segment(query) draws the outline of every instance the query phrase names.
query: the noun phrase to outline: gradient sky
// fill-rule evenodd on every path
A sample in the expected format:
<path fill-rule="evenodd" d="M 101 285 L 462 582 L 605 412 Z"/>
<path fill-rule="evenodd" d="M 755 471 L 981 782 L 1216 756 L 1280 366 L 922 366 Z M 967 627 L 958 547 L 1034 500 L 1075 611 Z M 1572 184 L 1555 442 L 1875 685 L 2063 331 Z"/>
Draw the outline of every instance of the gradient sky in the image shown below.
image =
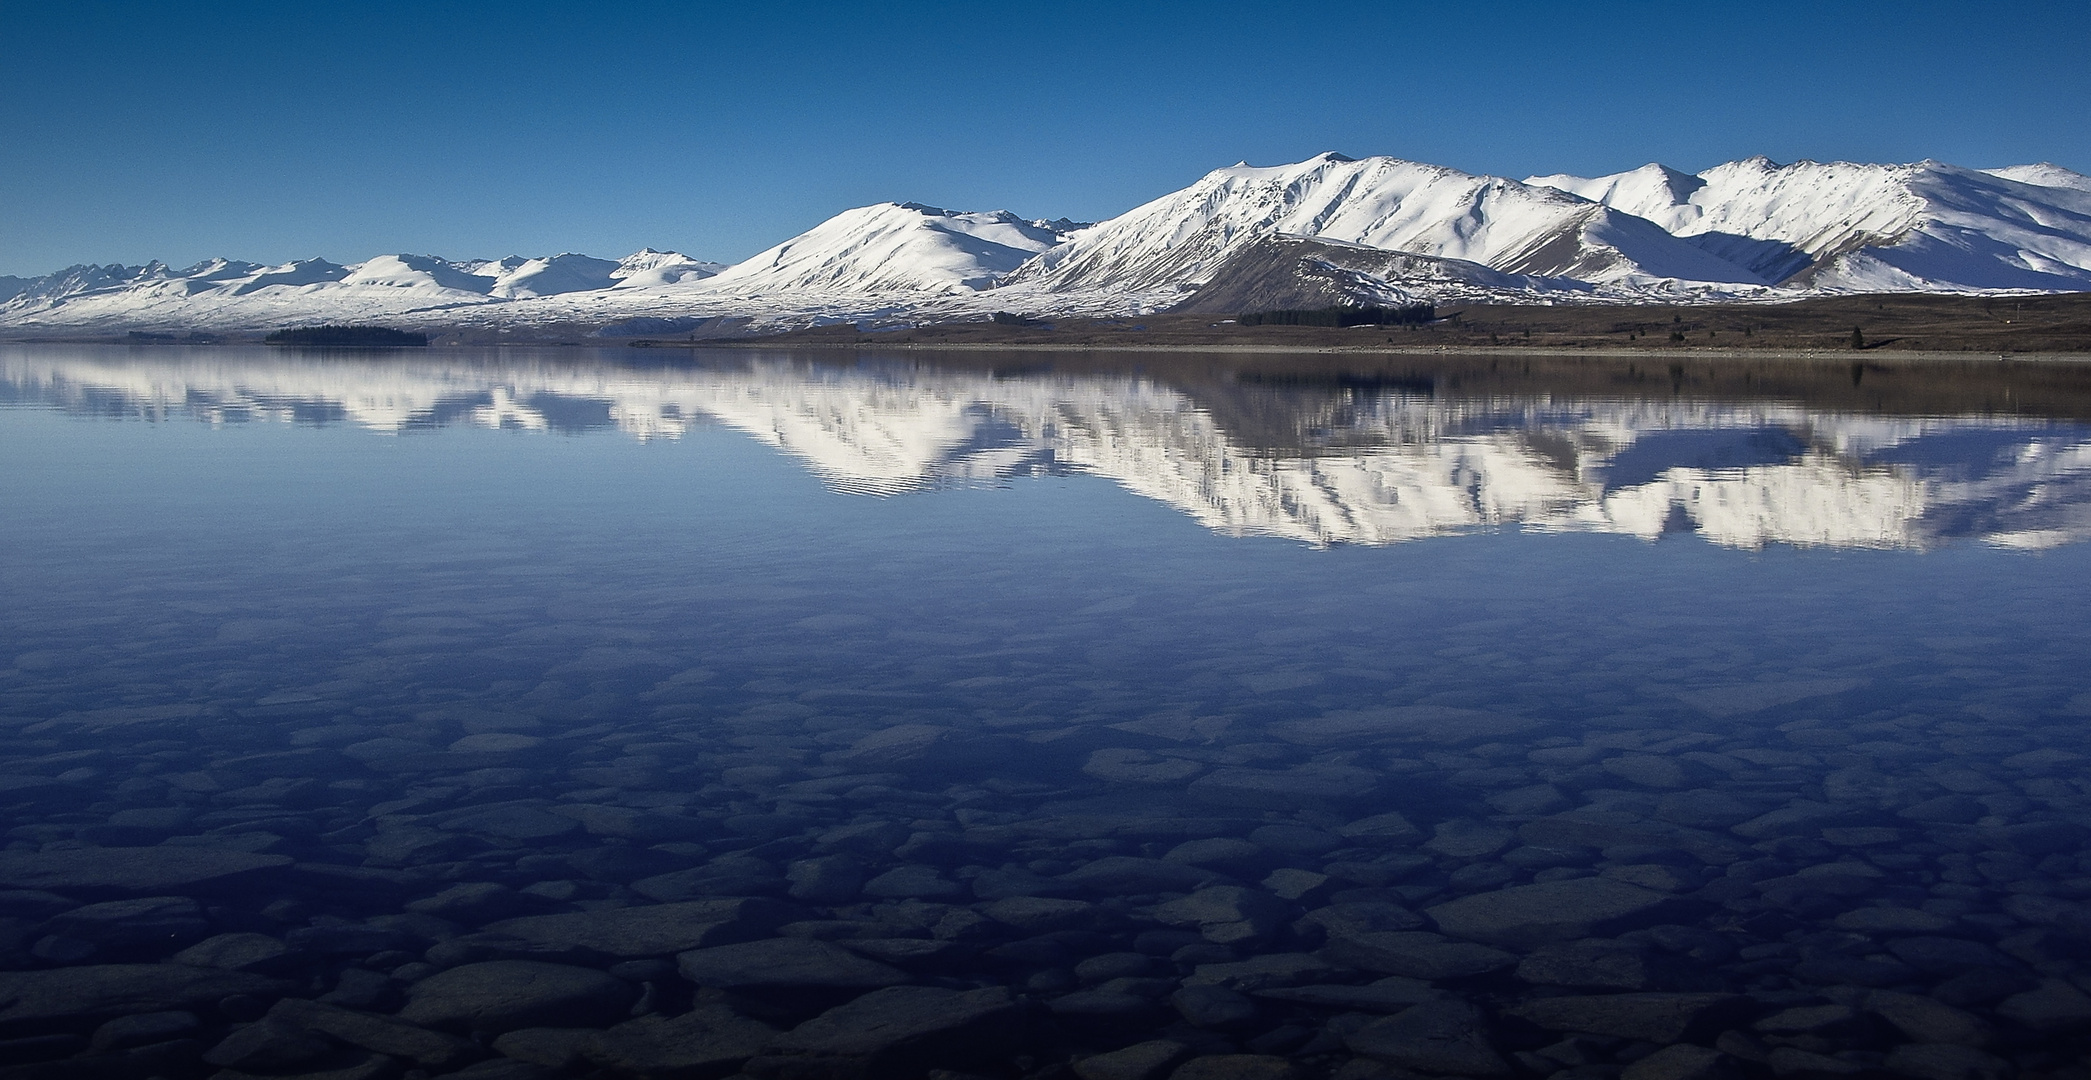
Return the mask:
<path fill-rule="evenodd" d="M 1324 151 L 1402 156 L 1495 175 L 1613 172 L 1656 160 L 1691 171 L 1744 156 L 1909 162 L 1930 157 L 1981 168 L 2043 159 L 2091 173 L 2091 6 L 2081 3 L 1294 3 L 730 4 L 50 3 L 0 0 L 0 274 L 39 274 L 77 262 L 192 262 L 215 255 L 269 262 L 319 255 L 343 262 L 401 250 L 458 258 L 579 251 L 614 257 L 647 245 L 738 261 L 845 208 L 888 199 L 1092 220 L 1114 215 L 1238 160 L 1275 165 Z"/>

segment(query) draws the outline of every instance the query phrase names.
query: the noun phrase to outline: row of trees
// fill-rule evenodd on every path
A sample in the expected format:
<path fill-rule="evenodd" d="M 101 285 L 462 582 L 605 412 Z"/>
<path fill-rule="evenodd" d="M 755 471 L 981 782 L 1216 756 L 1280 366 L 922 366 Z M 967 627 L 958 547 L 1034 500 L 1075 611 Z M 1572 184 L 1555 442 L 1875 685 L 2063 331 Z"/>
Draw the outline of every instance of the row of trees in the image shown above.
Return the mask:
<path fill-rule="evenodd" d="M 420 347 L 429 344 L 429 335 L 376 326 L 345 326 L 323 325 L 318 327 L 290 328 L 271 333 L 264 340 L 266 344 L 318 347 Z"/>

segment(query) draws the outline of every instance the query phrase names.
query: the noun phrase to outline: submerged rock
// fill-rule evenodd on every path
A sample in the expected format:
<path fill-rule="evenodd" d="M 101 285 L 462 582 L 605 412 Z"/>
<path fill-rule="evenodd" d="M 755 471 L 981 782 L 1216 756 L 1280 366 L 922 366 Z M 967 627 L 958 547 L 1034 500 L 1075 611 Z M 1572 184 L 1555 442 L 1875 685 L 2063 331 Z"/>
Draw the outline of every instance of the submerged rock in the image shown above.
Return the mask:
<path fill-rule="evenodd" d="M 651 1077 L 717 1077 L 733 1073 L 777 1038 L 777 1032 L 769 1026 L 715 1006 L 703 1006 L 677 1017 L 644 1016 L 617 1024 L 581 1042 L 577 1052 L 593 1063 L 623 1074 Z"/>
<path fill-rule="evenodd" d="M 905 972 L 826 942 L 788 938 L 774 938 L 683 952 L 677 958 L 681 975 L 698 986 L 730 989 L 811 987 L 828 988 L 867 988 L 890 987 L 911 981 Z"/>
<path fill-rule="evenodd" d="M 1441 998 L 1447 995 L 1423 981 L 1394 975 L 1366 985 L 1320 984 L 1259 989 L 1253 992 L 1254 997 L 1321 1008 L 1370 1013 L 1396 1013 L 1412 1005 Z"/>
<path fill-rule="evenodd" d="M 468 1040 L 429 1030 L 388 1017 L 297 999 L 284 999 L 269 1011 L 269 1020 L 324 1034 L 345 1044 L 407 1060 L 428 1068 L 452 1069 L 485 1056 L 482 1049 Z"/>
<path fill-rule="evenodd" d="M 0 972 L 0 1035 L 24 1035 L 89 1026 L 119 1015 L 171 1011 L 214 1011 L 219 1002 L 236 995 L 272 1000 L 290 990 L 289 984 L 262 975 L 175 964 L 111 964 L 91 965 L 22 972 Z"/>
<path fill-rule="evenodd" d="M 1621 1075 L 1621 1080 L 1735 1080 L 1742 1074 L 1734 1059 L 1718 1050 L 1699 1046 L 1680 1044 L 1658 1050 L 1628 1065 Z"/>
<path fill-rule="evenodd" d="M 1994 1055 L 1969 1046 L 1939 1043 L 1912 1043 L 1895 1048 L 1882 1063 L 1890 1072 L 1920 1080 L 2008 1080 L 2015 1072 L 2010 1063 Z"/>
<path fill-rule="evenodd" d="M 1284 770 L 1244 768 L 1220 768 L 1192 782 L 1187 789 L 1195 797 L 1226 805 L 1281 809 L 1345 802 L 1361 798 L 1376 789 L 1380 778 L 1372 771 L 1351 766 L 1306 765 Z"/>
<path fill-rule="evenodd" d="M 1509 1009 L 1508 1013 L 1547 1029 L 1667 1043 L 1705 1039 L 1748 1016 L 1753 1007 L 1749 999 L 1733 995 L 1713 993 L 1636 993 L 1628 994 L 1540 998 Z"/>
<path fill-rule="evenodd" d="M 1151 1040 L 1110 1052 L 1077 1059 L 1071 1067 L 1080 1080 L 1158 1080 L 1191 1054 L 1191 1048 L 1184 1043 L 1171 1040 Z"/>
<path fill-rule="evenodd" d="M 1109 856 L 1092 861 L 1060 877 L 1063 881 L 1103 895 L 1125 895 L 1192 890 L 1217 880 L 1224 882 L 1224 876 L 1194 866 L 1161 860 L 1126 856 Z"/>
<path fill-rule="evenodd" d="M 278 1074 L 312 1071 L 335 1052 L 338 1044 L 325 1036 L 291 1025 L 265 1019 L 234 1031 L 204 1055 L 203 1060 L 209 1064 L 240 1071 Z"/>
<path fill-rule="evenodd" d="M 42 926 L 43 936 L 29 951 L 40 959 L 61 964 L 134 959 L 156 959 L 201 939 L 211 928 L 200 905 L 193 899 L 173 895 L 85 905 L 53 918 Z"/>
<path fill-rule="evenodd" d="M 1254 1021 L 1261 1012 L 1255 1002 L 1246 996 L 1218 985 L 1187 985 L 1170 996 L 1169 1002 L 1188 1024 L 1205 1028 L 1225 1028 Z"/>
<path fill-rule="evenodd" d="M 412 1024 L 481 1032 L 499 1033 L 518 1028 L 556 1024 L 601 1026 L 623 1016 L 638 994 L 632 985 L 594 969 L 524 960 L 505 960 L 468 964 L 433 975 L 409 987 L 407 1004 L 399 1017 Z"/>
<path fill-rule="evenodd" d="M 1519 962 L 1514 954 L 1471 942 L 1449 940 L 1439 935 L 1420 931 L 1384 931 L 1347 934 L 1330 938 L 1321 955 L 1344 966 L 1381 974 L 1403 976 L 1430 981 L 1463 978 L 1506 968 Z"/>
<path fill-rule="evenodd" d="M 1494 1048 L 1487 1019 L 1479 1008 L 1465 1001 L 1447 1000 L 1417 1004 L 1398 1015 L 1371 1023 L 1348 1036 L 1345 1043 L 1355 1052 L 1403 1068 L 1424 1072 L 1474 1077 L 1494 1077 L 1511 1075 L 1511 1066 Z"/>
<path fill-rule="evenodd" d="M 104 895 L 162 896 L 222 887 L 293 864 L 289 857 L 212 848 L 163 846 L 136 848 L 100 848 L 38 852 L 0 852 L 0 887 L 87 896 Z"/>
<path fill-rule="evenodd" d="M 202 1021 L 194 1012 L 179 1010 L 175 1011 L 135 1014 L 116 1018 L 98 1025 L 87 1048 L 94 1052 L 101 1053 L 181 1039 L 194 1034 L 202 1028 Z"/>
<path fill-rule="evenodd" d="M 1008 1059 L 1025 1045 L 1024 1011 L 1006 988 L 994 987 L 962 992 L 934 987 L 895 987 L 874 991 L 806 1021 L 771 1043 L 773 1053 L 806 1057 L 852 1059 L 865 1078 L 914 1076 L 933 1068 L 968 1068 Z"/>
<path fill-rule="evenodd" d="M 690 901 L 596 911 L 520 917 L 492 923 L 484 931 L 551 949 L 585 951 L 619 959 L 670 955 L 688 950 L 745 941 L 768 934 L 795 914 L 790 906 L 773 901 L 744 899 Z"/>
<path fill-rule="evenodd" d="M 1538 985 L 1598 989 L 1643 990 L 1681 981 L 1686 974 L 1677 965 L 1616 941 L 1592 939 L 1540 947 L 1517 964 L 1516 974 L 1522 981 Z"/>
<path fill-rule="evenodd" d="M 1301 1080 L 1304 1074 L 1294 1063 L 1283 1057 L 1261 1054 L 1213 1054 L 1190 1059 L 1170 1074 L 1170 1080 Z"/>
<path fill-rule="evenodd" d="M 1675 920 L 1680 905 L 1661 892 L 1605 878 L 1581 878 L 1508 888 L 1464 897 L 1424 910 L 1447 935 L 1512 948 L 1529 948 L 1552 941 L 1610 936 L 1623 931 Z"/>

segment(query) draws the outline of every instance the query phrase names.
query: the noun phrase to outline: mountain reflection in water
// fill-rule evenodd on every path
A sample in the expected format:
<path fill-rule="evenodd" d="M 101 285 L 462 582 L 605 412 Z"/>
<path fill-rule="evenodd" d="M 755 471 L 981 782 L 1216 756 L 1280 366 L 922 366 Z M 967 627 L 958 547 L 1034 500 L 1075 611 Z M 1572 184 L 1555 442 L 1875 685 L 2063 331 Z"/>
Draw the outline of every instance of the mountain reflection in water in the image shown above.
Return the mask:
<path fill-rule="evenodd" d="M 347 423 L 390 434 L 456 424 L 539 431 L 616 430 L 639 439 L 676 438 L 694 424 L 725 424 L 790 454 L 839 492 L 891 496 L 940 485 L 1062 473 L 1092 473 L 1174 507 L 1224 535 L 1285 537 L 1313 544 L 1386 544 L 1489 527 L 1657 536 L 1692 531 L 1719 545 L 1926 549 L 1960 538 L 2006 547 L 2042 549 L 2091 534 L 2091 425 L 2070 416 L 1954 415 L 1952 408 L 1868 408 L 1792 395 L 1693 394 L 1670 380 L 1636 392 L 1498 380 L 1477 386 L 1419 368 L 1397 377 L 1269 378 L 1288 361 L 1269 357 L 1262 369 L 1176 360 L 1184 376 L 1038 362 L 1016 374 L 983 366 L 709 351 L 690 364 L 633 365 L 630 352 L 334 354 L 20 346 L 0 350 L 0 400 L 110 418 Z"/>

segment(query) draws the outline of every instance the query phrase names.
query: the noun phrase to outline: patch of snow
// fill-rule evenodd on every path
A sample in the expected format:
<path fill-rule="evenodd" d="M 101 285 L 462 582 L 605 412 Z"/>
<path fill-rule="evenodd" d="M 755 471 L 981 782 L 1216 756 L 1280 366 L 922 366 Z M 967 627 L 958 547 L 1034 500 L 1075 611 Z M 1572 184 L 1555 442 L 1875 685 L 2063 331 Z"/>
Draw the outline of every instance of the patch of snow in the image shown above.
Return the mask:
<path fill-rule="evenodd" d="M 2047 162 L 1980 170 L 1990 175 L 2036 186 L 2060 188 L 2078 191 L 2091 192 L 2091 177 Z"/>

